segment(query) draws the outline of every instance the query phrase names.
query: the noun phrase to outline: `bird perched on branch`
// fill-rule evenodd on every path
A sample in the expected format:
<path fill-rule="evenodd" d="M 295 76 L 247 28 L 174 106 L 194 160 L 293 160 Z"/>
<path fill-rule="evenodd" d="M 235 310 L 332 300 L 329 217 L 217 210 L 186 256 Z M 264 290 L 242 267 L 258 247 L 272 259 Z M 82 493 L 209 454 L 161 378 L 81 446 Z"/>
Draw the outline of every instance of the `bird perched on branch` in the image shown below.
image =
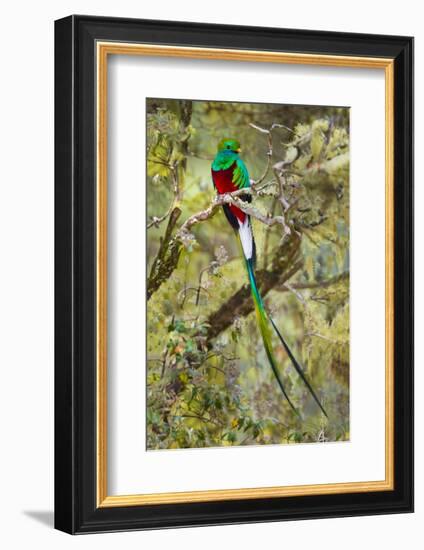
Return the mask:
<path fill-rule="evenodd" d="M 267 313 L 255 279 L 256 247 L 250 217 L 236 205 L 231 203 L 223 205 L 223 210 L 228 221 L 236 233 L 245 262 L 259 329 L 261 333 L 267 357 L 278 384 L 293 411 L 300 416 L 297 410 L 288 396 L 279 372 L 274 354 L 270 326 L 274 329 L 279 339 L 298 374 L 308 389 L 324 415 L 328 417 L 326 412 L 302 369 L 281 334 L 271 316 Z M 239 155 L 240 151 L 240 143 L 234 138 L 223 138 L 218 145 L 218 151 L 212 163 L 211 170 L 214 186 L 220 195 L 249 188 L 251 184 L 247 167 Z M 242 201 L 251 202 L 251 195 L 247 193 L 238 195 Z"/>

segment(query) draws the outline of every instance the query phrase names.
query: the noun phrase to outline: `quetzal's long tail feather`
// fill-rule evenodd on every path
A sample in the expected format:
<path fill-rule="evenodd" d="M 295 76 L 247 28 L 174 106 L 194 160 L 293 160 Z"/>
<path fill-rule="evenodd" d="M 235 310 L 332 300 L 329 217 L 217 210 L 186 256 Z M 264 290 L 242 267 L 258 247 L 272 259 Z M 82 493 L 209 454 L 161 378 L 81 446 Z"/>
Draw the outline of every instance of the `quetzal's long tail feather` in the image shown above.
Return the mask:
<path fill-rule="evenodd" d="M 238 231 L 239 240 L 245 261 L 257 318 L 258 324 L 262 337 L 269 362 L 281 390 L 294 412 L 300 416 L 297 410 L 289 398 L 286 391 L 280 376 L 273 351 L 271 335 L 268 321 L 270 322 L 288 355 L 296 371 L 310 392 L 323 414 L 328 418 L 328 416 L 325 410 L 308 380 L 303 370 L 294 356 L 271 316 L 266 311 L 259 291 L 256 282 L 254 271 L 255 251 L 255 247 L 252 233 L 252 246 L 253 252 L 249 259 L 246 254 L 246 246 L 244 245 L 242 235 Z"/>
<path fill-rule="evenodd" d="M 270 365 L 281 390 L 293 411 L 300 417 L 300 415 L 290 399 L 286 391 L 280 376 L 273 351 L 270 331 L 266 313 L 263 304 L 262 299 L 257 287 L 254 272 L 253 261 L 251 257 L 250 259 L 245 259 L 253 299 L 255 307 L 256 316 L 266 352 Z"/>
<path fill-rule="evenodd" d="M 274 329 L 287 353 L 295 369 L 300 377 L 301 378 L 313 397 L 315 401 L 325 416 L 328 418 L 328 416 L 325 410 L 312 387 L 307 378 L 303 370 L 297 361 L 284 339 L 271 316 L 268 315 L 270 321 Z"/>

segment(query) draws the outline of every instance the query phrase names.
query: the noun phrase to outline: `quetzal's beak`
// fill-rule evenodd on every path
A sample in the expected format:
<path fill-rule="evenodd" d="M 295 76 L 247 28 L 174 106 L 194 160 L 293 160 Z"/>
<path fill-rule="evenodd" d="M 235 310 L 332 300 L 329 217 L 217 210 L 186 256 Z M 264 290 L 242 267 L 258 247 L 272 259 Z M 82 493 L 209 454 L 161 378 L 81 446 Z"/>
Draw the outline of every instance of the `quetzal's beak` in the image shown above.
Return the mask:
<path fill-rule="evenodd" d="M 241 153 L 242 149 L 240 148 L 239 147 L 236 151 L 237 153 Z"/>

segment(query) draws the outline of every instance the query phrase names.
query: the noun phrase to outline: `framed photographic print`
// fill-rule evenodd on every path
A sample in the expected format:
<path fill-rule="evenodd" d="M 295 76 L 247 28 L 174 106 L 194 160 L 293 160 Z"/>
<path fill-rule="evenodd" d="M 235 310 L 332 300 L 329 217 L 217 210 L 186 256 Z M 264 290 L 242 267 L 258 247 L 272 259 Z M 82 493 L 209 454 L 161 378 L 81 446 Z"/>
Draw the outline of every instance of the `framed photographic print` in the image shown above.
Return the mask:
<path fill-rule="evenodd" d="M 55 525 L 59 530 L 78 533 L 404 512 L 413 510 L 413 176 L 412 172 L 413 38 L 77 16 L 57 20 L 55 27 L 55 343 Z"/>

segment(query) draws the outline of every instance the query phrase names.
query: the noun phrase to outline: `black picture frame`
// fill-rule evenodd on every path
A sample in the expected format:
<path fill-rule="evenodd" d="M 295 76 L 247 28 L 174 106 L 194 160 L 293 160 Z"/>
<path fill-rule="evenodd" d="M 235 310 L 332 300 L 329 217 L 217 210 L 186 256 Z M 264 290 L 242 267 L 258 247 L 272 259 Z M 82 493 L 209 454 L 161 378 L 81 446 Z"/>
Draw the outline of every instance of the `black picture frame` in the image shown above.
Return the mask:
<path fill-rule="evenodd" d="M 55 22 L 55 528 L 72 534 L 141 529 L 257 522 L 408 512 L 413 511 L 413 39 L 409 37 L 356 34 L 299 30 L 81 16 L 74 15 Z M 395 282 L 394 297 L 395 326 L 394 341 L 394 490 L 372 492 L 225 501 L 98 508 L 96 502 L 96 183 L 96 160 L 95 45 L 98 40 L 276 51 L 347 56 L 392 58 L 395 65 L 394 94 L 394 278 Z"/>

